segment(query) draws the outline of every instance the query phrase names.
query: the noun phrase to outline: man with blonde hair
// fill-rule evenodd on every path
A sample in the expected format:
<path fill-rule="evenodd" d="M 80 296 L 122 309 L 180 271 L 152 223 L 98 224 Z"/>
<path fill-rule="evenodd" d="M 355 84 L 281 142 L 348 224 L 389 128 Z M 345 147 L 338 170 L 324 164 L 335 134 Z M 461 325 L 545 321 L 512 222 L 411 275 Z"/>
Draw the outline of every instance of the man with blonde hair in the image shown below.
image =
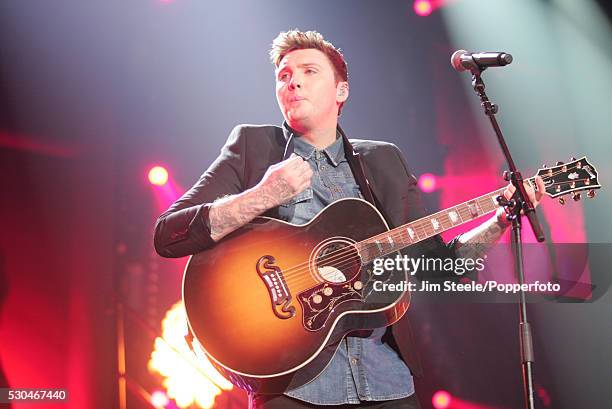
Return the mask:
<path fill-rule="evenodd" d="M 352 197 L 362 198 L 375 205 L 392 228 L 424 216 L 415 177 L 410 173 L 400 150 L 394 144 L 367 140 L 349 140 L 338 124 L 338 117 L 349 95 L 347 65 L 341 52 L 317 32 L 292 30 L 279 34 L 273 42 L 270 56 L 275 68 L 277 101 L 286 122 L 281 127 L 265 125 L 238 125 L 232 132 L 220 155 L 195 185 L 158 218 L 155 233 L 155 248 L 163 257 L 179 257 L 196 253 L 210 247 L 230 233 L 262 214 L 297 224 L 307 223 L 327 205 L 341 198 Z M 326 407 L 353 408 L 357 407 L 410 409 L 419 408 L 412 377 L 420 375 L 422 371 L 415 351 L 407 315 L 390 327 L 350 334 L 342 340 L 328 366 L 317 376 L 306 384 L 288 388 L 284 394 L 255 396 L 254 403 L 257 408 L 271 409 L 314 408 Z M 433 257 L 466 256 L 468 243 L 493 244 L 509 225 L 502 211 L 479 226 L 446 245 L 438 235 L 417 244 L 419 252 Z M 532 200 L 536 205 L 540 198 L 529 188 Z M 509 186 L 505 194 L 510 197 L 514 188 Z"/>

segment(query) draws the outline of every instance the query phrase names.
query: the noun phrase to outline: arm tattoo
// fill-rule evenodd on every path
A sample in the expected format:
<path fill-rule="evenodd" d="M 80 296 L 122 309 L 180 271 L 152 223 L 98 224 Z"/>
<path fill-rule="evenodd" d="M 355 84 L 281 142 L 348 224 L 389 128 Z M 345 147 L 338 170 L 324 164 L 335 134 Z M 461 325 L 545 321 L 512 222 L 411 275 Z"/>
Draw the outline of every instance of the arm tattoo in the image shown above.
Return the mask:
<path fill-rule="evenodd" d="M 498 216 L 493 217 L 477 227 L 460 236 L 456 245 L 456 253 L 458 257 L 465 258 L 482 258 L 491 247 L 496 243 L 506 230 L 509 225 L 504 223 L 500 222 Z"/>
<path fill-rule="evenodd" d="M 215 201 L 211 207 L 209 213 L 210 230 L 212 239 L 217 241 L 237 229 L 241 227 L 266 211 L 285 202 L 293 196 L 290 186 L 283 180 L 278 180 L 269 185 L 265 185 L 258 189 L 254 188 L 239 194 L 224 197 Z"/>

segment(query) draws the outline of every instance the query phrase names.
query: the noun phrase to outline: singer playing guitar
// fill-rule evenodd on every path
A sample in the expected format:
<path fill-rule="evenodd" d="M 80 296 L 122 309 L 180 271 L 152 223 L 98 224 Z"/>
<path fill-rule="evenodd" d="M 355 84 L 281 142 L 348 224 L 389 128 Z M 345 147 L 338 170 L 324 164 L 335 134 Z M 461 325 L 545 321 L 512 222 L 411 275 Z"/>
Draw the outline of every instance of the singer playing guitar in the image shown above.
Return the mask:
<path fill-rule="evenodd" d="M 347 64 L 342 54 L 318 32 L 293 30 L 281 33 L 274 39 L 270 56 L 275 69 L 276 97 L 285 121 L 281 127 L 265 125 L 238 125 L 231 133 L 219 156 L 192 188 L 173 204 L 157 221 L 154 240 L 156 250 L 162 257 L 181 257 L 197 253 L 209 248 L 256 217 L 265 215 L 296 224 L 305 224 L 327 205 L 341 198 L 361 198 L 376 206 L 391 228 L 425 216 L 415 178 L 410 172 L 403 155 L 395 145 L 380 141 L 348 139 L 338 124 L 338 118 L 349 95 Z M 406 314 L 390 327 L 348 334 L 335 348 L 329 364 L 313 379 L 302 385 L 288 385 L 283 394 L 252 394 L 251 403 L 254 407 L 267 409 L 320 408 L 332 406 L 338 408 L 382 408 L 411 409 L 419 407 L 412 378 L 423 373 L 414 346 L 408 318 Z M 496 215 L 479 226 L 446 244 L 437 235 L 415 245 L 417 252 L 428 257 L 472 257 L 475 247 L 481 251 L 497 241 L 509 224 L 501 207 Z M 530 199 L 535 206 L 540 202 L 544 188 L 542 180 L 537 178 L 538 193 L 526 183 Z M 509 185 L 503 194 L 508 198 L 512 196 L 515 187 Z M 329 281 L 343 280 L 331 274 Z"/>

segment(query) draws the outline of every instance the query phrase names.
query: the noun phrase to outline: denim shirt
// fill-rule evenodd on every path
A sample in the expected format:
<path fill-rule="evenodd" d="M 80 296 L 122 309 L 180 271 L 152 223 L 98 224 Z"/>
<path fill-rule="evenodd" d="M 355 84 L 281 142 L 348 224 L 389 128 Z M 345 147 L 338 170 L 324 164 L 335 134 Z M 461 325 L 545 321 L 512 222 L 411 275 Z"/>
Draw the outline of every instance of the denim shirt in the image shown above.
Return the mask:
<path fill-rule="evenodd" d="M 381 339 L 386 328 L 380 328 L 373 331 L 367 338 L 348 336 L 340 343 L 336 352 L 329 364 L 317 377 L 308 383 L 297 388 L 286 391 L 285 395 L 318 405 L 353 404 L 362 401 L 373 401 L 397 399 L 409 396 L 414 393 L 413 380 L 410 371 L 395 351 Z M 318 150 L 297 136 L 293 136 L 293 152 L 305 159 L 310 165 L 313 171 L 311 186 L 279 208 L 279 215 L 283 220 L 296 224 L 302 224 L 309 221 L 326 206 L 336 200 L 348 197 L 362 197 L 344 153 L 343 139 L 339 136 L 333 144 L 323 150 Z"/>

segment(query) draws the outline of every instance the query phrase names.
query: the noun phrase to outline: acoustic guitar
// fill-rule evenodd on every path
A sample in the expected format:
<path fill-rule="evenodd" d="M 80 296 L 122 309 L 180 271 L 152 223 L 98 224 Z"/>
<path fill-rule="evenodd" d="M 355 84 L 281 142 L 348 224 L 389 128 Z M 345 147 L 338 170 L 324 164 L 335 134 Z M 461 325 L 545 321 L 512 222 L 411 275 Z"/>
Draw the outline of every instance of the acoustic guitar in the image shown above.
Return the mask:
<path fill-rule="evenodd" d="M 407 282 L 409 274 L 403 270 L 389 270 L 382 274 L 374 273 L 374 261 L 498 209 L 498 198 L 504 193 L 502 188 L 495 191 L 392 229 L 373 205 L 361 199 L 341 199 L 327 206 L 307 224 L 296 225 L 270 218 L 260 217 L 227 236 L 213 247 L 191 257 L 185 271 L 183 283 L 183 296 L 193 349 L 205 355 L 220 372 L 234 384 L 244 389 L 261 393 L 281 393 L 289 386 L 302 385 L 317 376 L 330 361 L 339 342 L 351 331 L 384 327 L 397 322 L 409 308 L 410 291 L 396 292 L 382 297 L 374 288 L 376 281 L 397 285 Z M 584 189 L 591 198 L 600 187 L 596 169 L 584 158 L 537 171 L 544 181 L 547 195 L 554 198 L 571 193 L 576 200 Z M 530 181 L 535 188 L 534 177 Z"/>

